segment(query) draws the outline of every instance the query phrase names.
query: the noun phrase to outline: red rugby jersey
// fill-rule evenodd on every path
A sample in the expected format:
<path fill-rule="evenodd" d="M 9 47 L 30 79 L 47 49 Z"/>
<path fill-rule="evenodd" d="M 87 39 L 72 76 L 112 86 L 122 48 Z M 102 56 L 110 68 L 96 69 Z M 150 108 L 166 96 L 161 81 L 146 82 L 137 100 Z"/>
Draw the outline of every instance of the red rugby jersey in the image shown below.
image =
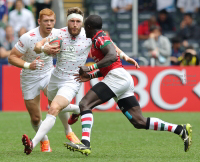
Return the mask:
<path fill-rule="evenodd" d="M 90 57 L 93 58 L 96 63 L 103 59 L 105 57 L 101 50 L 103 48 L 107 45 L 112 43 L 112 42 L 111 38 L 104 33 L 103 30 L 101 30 L 96 33 L 96 34 L 92 39 L 92 45 L 90 53 Z M 118 60 L 107 67 L 99 68 L 100 71 L 103 76 L 104 78 L 110 70 L 117 68 L 122 67 L 122 64 L 119 56 L 117 55 Z"/>

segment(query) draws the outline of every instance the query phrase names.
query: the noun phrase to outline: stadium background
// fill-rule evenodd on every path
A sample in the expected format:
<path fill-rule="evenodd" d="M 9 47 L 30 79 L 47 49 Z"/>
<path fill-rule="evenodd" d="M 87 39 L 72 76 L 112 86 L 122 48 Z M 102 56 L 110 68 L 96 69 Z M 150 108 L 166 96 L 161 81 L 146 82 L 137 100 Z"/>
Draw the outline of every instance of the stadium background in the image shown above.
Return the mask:
<path fill-rule="evenodd" d="M 120 22 L 113 14 L 110 6 L 111 0 L 53 0 L 52 7 L 57 16 L 57 28 L 65 26 L 66 12 L 67 8 L 76 6 L 85 11 L 86 16 L 94 11 L 102 16 L 106 25 L 104 28 L 109 31 L 115 43 L 129 55 L 137 60 L 141 67 L 138 71 L 132 66 L 123 61 L 124 67 L 132 74 L 135 85 L 135 94 L 141 104 L 144 117 L 156 117 L 168 122 L 179 124 L 190 123 L 193 127 L 193 144 L 189 151 L 185 153 L 183 147 L 183 143 L 180 137 L 171 133 L 167 132 L 140 130 L 136 129 L 129 123 L 124 115 L 120 113 L 115 113 L 112 111 L 119 111 L 112 100 L 105 104 L 99 107 L 98 112 L 94 112 L 94 122 L 91 141 L 92 153 L 88 158 L 77 152 L 69 152 L 63 145 L 66 140 L 62 124 L 58 118 L 54 127 L 48 134 L 53 152 L 49 154 L 41 153 L 38 145 L 34 150 L 31 155 L 27 156 L 23 153 L 24 146 L 21 143 L 21 137 L 24 133 L 28 134 L 31 138 L 34 137 L 35 133 L 31 126 L 29 114 L 26 112 L 20 88 L 20 69 L 7 64 L 6 59 L 0 59 L 0 157 L 0 161 L 5 162 L 49 161 L 78 162 L 76 161 L 99 162 L 160 162 L 199 162 L 200 156 L 199 149 L 200 137 L 199 139 L 200 130 L 199 121 L 200 89 L 200 66 L 169 66 L 165 67 L 153 66 L 149 58 L 144 55 L 141 47 L 143 42 L 139 39 L 137 44 L 138 50 L 137 56 L 132 53 L 132 27 L 126 25 L 126 23 L 131 24 L 132 17 L 124 16 L 129 19 L 117 27 L 128 27 L 128 29 L 124 29 L 122 35 L 116 28 L 116 23 Z M 138 18 L 132 20 L 139 24 L 149 18 L 152 14 L 157 15 L 157 1 L 167 2 L 171 1 L 178 2 L 175 0 L 138 0 Z M 176 23 L 177 31 L 167 32 L 166 34 L 171 40 L 178 30 L 183 16 L 179 11 L 175 4 L 174 7 L 169 7 L 175 12 L 170 12 Z M 77 104 L 87 90 L 98 81 L 94 80 L 85 84 L 80 90 L 79 94 L 74 101 Z M 72 126 L 73 130 L 80 139 L 81 136 L 81 126 L 80 121 Z M 46 114 L 47 100 L 42 94 L 41 108 L 45 111 L 41 114 L 44 120 Z M 198 54 L 199 43 L 195 40 L 189 40 L 193 45 Z M 0 41 L 4 35 L 1 31 L 3 28 L 0 23 Z M 198 11 L 194 16 L 198 25 L 199 21 Z M 112 112 L 99 112 L 103 109 Z M 2 0 L 0 0 L 0 13 L 1 11 Z M 37 9 L 33 7 L 33 14 Z M 88 58 L 89 64 L 93 63 Z"/>
<path fill-rule="evenodd" d="M 200 73 L 199 75 L 200 67 L 198 66 L 174 66 L 170 65 L 165 67 L 152 64 L 152 60 L 153 58 L 146 56 L 142 46 L 145 40 L 138 39 L 137 30 L 132 27 L 136 24 L 140 25 L 143 22 L 147 20 L 152 16 L 158 17 L 159 12 L 158 5 L 156 0 L 142 1 L 137 2 L 138 7 L 133 6 L 133 10 L 137 8 L 137 12 L 128 11 L 123 13 L 116 13 L 112 11 L 110 0 L 103 0 L 99 1 L 91 0 L 58 0 L 52 2 L 51 8 L 55 11 L 57 18 L 56 29 L 65 26 L 66 22 L 66 12 L 68 8 L 76 6 L 81 8 L 84 12 L 86 17 L 90 14 L 97 14 L 101 16 L 103 20 L 103 29 L 109 32 L 112 39 L 124 52 L 135 59 L 140 64 L 141 68 L 137 70 L 131 65 L 122 60 L 123 64 L 128 71 L 132 74 L 135 84 L 135 94 L 139 101 L 143 111 L 200 111 L 199 107 L 200 101 Z M 20 86 L 20 81 L 19 77 L 20 69 L 17 68 L 7 64 L 6 60 L 0 64 L 0 110 L 5 111 L 26 111 L 23 101 Z M 169 15 L 173 17 L 174 21 L 175 30 L 167 31 L 162 30 L 162 34 L 170 40 L 178 34 L 181 22 L 184 16 L 176 6 L 177 1 L 175 0 L 173 6 L 169 6 L 170 10 L 166 9 Z M 91 86 L 98 82 L 97 79 L 83 85 L 79 93 L 73 102 L 77 104 Z M 113 99 L 103 105 L 100 106 L 95 110 L 119 111 Z M 197 57 L 199 57 L 199 40 L 188 39 L 188 44 L 193 46 L 197 53 Z M 45 111 L 47 106 L 47 100 L 42 94 L 41 108 Z M 199 12 L 192 14 L 196 24 L 200 23 Z M 35 17 L 36 8 L 33 4 L 32 11 Z M 87 64 L 91 64 L 92 60 L 88 57 Z M 133 19 L 135 12 L 137 16 L 137 19 Z M 134 52 L 135 48 L 139 51 L 136 53 Z M 54 58 L 54 65 L 56 61 Z M 183 46 L 182 50 L 185 50 Z"/>

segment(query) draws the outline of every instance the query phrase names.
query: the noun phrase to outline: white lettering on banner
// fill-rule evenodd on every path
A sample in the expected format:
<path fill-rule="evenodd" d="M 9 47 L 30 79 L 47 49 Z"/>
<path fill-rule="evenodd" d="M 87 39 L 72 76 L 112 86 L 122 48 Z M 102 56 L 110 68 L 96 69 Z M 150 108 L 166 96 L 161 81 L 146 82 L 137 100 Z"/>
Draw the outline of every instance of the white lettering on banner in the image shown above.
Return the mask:
<path fill-rule="evenodd" d="M 129 75 L 133 75 L 137 77 L 138 78 L 138 82 L 137 86 L 134 87 L 134 92 L 138 94 L 140 99 L 139 103 L 141 108 L 145 107 L 148 104 L 149 100 L 149 95 L 147 91 L 145 90 L 145 86 L 146 87 L 148 83 L 148 79 L 145 73 L 141 71 L 133 70 L 126 70 L 131 74 Z"/>
<path fill-rule="evenodd" d="M 185 96 L 180 102 L 179 102 L 175 104 L 170 104 L 166 102 L 162 99 L 160 90 L 161 82 L 164 77 L 168 75 L 175 75 L 180 78 L 180 79 L 182 82 L 182 84 L 186 84 L 186 79 L 180 77 L 185 76 L 186 76 L 186 71 L 184 69 L 181 71 L 174 69 L 166 69 L 157 74 L 152 82 L 150 90 L 151 95 L 152 99 L 156 105 L 163 109 L 168 110 L 173 110 L 177 109 L 181 107 L 186 103 L 187 99 Z"/>

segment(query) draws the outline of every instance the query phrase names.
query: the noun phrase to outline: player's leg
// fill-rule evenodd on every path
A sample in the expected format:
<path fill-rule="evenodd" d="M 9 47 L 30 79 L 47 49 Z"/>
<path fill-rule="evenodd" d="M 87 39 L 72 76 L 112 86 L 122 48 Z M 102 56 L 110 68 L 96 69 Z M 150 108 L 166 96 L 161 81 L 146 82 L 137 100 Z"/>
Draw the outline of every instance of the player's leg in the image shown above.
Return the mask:
<path fill-rule="evenodd" d="M 186 152 L 188 150 L 190 145 L 191 145 L 191 129 L 189 124 L 183 126 L 166 122 L 158 118 L 153 117 L 149 117 L 147 118 L 143 117 L 139 104 L 135 97 L 136 96 L 129 96 L 129 97 L 121 99 L 118 101 L 118 105 L 122 111 L 123 113 L 133 125 L 135 128 L 140 129 L 148 129 L 158 131 L 167 131 L 172 132 L 180 136 L 184 140 L 185 148 L 184 146 Z"/>
<path fill-rule="evenodd" d="M 100 82 L 93 86 L 82 99 L 79 104 L 80 109 L 81 111 L 80 116 L 81 114 L 82 133 L 82 137 L 81 144 L 76 144 L 66 143 L 66 147 L 69 149 L 73 150 L 78 151 L 87 155 L 91 153 L 90 148 L 90 144 L 91 132 L 93 124 L 93 119 L 92 108 L 105 102 L 114 97 L 115 97 L 115 95 L 111 89 L 104 83 L 102 82 Z"/>

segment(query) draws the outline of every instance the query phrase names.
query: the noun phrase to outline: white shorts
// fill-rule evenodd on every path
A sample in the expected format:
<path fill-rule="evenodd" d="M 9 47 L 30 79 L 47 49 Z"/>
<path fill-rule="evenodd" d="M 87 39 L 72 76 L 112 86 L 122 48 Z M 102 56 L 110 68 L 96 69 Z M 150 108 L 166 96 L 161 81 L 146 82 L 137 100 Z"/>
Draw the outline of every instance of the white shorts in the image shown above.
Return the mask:
<path fill-rule="evenodd" d="M 52 101 L 55 97 L 55 96 L 59 95 L 65 97 L 70 103 L 72 100 L 78 92 L 80 88 L 81 84 L 80 83 L 75 81 L 74 79 L 70 80 L 63 79 L 59 78 L 52 74 L 47 90 L 47 94 L 48 100 Z"/>
<path fill-rule="evenodd" d="M 33 76 L 31 75 L 26 75 L 26 76 L 21 74 L 20 77 L 21 87 L 24 99 L 25 100 L 29 100 L 33 99 L 40 94 L 40 90 L 44 90 L 47 86 L 49 83 L 51 75 L 52 70 L 50 70 L 50 71 L 42 75 Z"/>
<path fill-rule="evenodd" d="M 108 72 L 108 73 L 102 81 L 104 83 L 113 91 L 116 96 L 115 98 L 114 98 L 116 102 L 121 99 L 126 98 L 132 96 L 134 96 L 134 83 L 132 78 L 130 74 L 123 68 L 117 68 Z"/>

